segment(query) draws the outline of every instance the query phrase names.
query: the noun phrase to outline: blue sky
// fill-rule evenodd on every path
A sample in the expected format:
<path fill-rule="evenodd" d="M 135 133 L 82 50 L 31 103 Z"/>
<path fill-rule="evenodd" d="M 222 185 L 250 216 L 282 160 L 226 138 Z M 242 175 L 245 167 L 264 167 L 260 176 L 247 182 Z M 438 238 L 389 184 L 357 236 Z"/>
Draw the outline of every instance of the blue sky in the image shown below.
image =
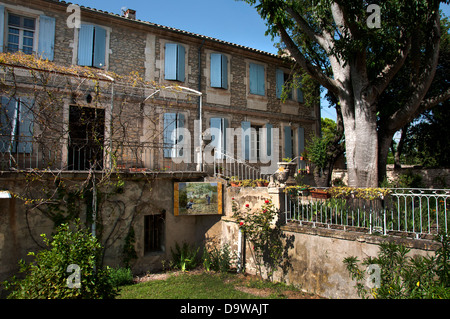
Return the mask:
<path fill-rule="evenodd" d="M 266 26 L 264 22 L 253 7 L 243 1 L 227 0 L 166 0 L 162 1 L 148 0 L 71 0 L 76 4 L 110 12 L 120 14 L 122 8 L 129 8 L 137 11 L 137 19 L 143 20 L 212 37 L 276 54 L 277 52 L 270 36 L 265 36 Z M 328 108 L 326 101 L 322 99 L 322 116 L 336 120 L 335 110 Z M 450 6 L 441 4 L 441 8 L 447 16 L 450 16 Z"/>

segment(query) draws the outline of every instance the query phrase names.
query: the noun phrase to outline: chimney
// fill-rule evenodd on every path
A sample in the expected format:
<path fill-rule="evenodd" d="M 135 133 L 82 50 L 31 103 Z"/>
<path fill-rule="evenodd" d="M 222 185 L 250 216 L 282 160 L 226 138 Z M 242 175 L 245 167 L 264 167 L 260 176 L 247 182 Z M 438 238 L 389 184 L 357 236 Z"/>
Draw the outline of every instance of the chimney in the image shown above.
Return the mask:
<path fill-rule="evenodd" d="M 127 10 L 125 13 L 125 17 L 133 20 L 136 20 L 136 10 L 128 9 Z"/>

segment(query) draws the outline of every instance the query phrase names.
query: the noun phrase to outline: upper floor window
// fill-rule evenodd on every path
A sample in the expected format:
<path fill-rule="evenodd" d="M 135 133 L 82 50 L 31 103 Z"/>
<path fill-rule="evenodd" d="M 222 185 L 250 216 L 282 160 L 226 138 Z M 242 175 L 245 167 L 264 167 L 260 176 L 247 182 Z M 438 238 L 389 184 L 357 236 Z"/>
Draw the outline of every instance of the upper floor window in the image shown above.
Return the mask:
<path fill-rule="evenodd" d="M 34 104 L 34 100 L 25 97 L 17 98 L 8 98 L 3 96 L 0 100 L 0 152 L 19 153 L 25 153 L 29 154 L 32 152 L 33 132 L 33 128 L 34 118 L 32 110 Z"/>
<path fill-rule="evenodd" d="M 250 93 L 253 94 L 265 96 L 265 70 L 264 65 L 254 63 L 250 63 L 249 67 L 250 85 Z"/>
<path fill-rule="evenodd" d="M 163 121 L 164 129 L 163 127 L 164 150 L 164 158 L 174 158 L 183 156 L 183 149 L 182 145 L 184 137 L 182 129 L 185 127 L 185 118 L 184 114 L 180 113 L 164 113 Z"/>
<path fill-rule="evenodd" d="M 100 68 L 105 67 L 106 53 L 106 44 L 107 30 L 99 26 L 90 25 L 82 24 L 79 31 L 78 46 L 78 65 L 83 66 L 88 66 Z"/>
<path fill-rule="evenodd" d="M 210 57 L 211 61 L 211 66 L 210 70 L 211 74 L 211 87 L 227 89 L 228 87 L 228 61 L 227 57 L 223 54 L 211 53 Z"/>
<path fill-rule="evenodd" d="M 183 82 L 185 81 L 185 49 L 183 45 L 172 43 L 165 43 L 165 80 L 173 80 Z"/>
<path fill-rule="evenodd" d="M 37 53 L 40 58 L 46 59 L 52 61 L 54 57 L 55 31 L 55 18 L 36 13 L 35 15 L 27 15 L 9 11 L 9 6 L 0 5 L 0 52 L 16 52 L 20 51 L 29 54 Z"/>
<path fill-rule="evenodd" d="M 7 52 L 14 52 L 21 51 L 27 54 L 32 54 L 34 50 L 35 42 L 34 38 L 35 38 L 36 19 L 9 13 L 8 16 L 8 23 Z"/>

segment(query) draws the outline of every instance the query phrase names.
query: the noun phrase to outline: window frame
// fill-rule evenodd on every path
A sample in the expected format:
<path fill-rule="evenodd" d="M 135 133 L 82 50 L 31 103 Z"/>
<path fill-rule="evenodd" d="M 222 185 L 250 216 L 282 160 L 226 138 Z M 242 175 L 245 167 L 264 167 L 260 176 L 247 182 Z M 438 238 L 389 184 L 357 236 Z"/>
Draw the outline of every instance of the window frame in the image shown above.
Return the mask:
<path fill-rule="evenodd" d="M 5 7 L 5 11 L 4 32 L 5 38 L 4 45 L 6 52 L 12 52 L 10 53 L 18 52 L 22 52 L 26 54 L 33 54 L 37 52 L 38 46 L 38 34 L 39 16 L 32 15 L 28 15 L 25 13 L 20 13 L 15 11 L 9 10 Z M 32 52 L 24 52 L 23 50 L 24 42 L 23 44 L 24 36 L 24 32 L 27 31 L 31 32 L 30 29 L 26 29 L 22 24 L 23 19 L 32 19 L 34 20 L 33 38 Z M 20 29 L 18 34 L 19 40 L 18 49 L 14 51 L 10 49 L 10 43 L 9 38 L 10 32 L 10 28 Z M 20 19 L 20 26 L 11 26 L 9 23 L 10 15 L 18 16 Z"/>
<path fill-rule="evenodd" d="M 81 24 L 80 28 L 74 28 L 75 32 L 75 40 L 74 53 L 73 64 L 75 65 L 91 67 L 102 69 L 109 69 L 110 40 L 111 28 L 101 25 L 86 22 Z M 93 27 L 92 34 L 92 52 L 90 56 L 91 62 L 90 64 L 84 63 L 80 64 L 80 38 L 83 26 L 89 27 Z M 100 55 L 101 59 L 104 63 L 104 65 L 96 64 L 95 58 L 96 54 L 96 37 L 95 39 L 96 28 L 99 28 L 105 31 L 104 57 Z"/>

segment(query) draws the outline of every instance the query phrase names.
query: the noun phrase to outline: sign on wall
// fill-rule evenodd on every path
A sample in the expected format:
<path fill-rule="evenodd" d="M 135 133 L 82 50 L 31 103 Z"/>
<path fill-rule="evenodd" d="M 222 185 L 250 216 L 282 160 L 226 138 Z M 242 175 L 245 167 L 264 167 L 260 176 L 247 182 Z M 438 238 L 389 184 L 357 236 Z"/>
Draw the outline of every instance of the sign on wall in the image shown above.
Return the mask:
<path fill-rule="evenodd" d="M 222 215 L 222 184 L 217 182 L 182 182 L 174 184 L 174 216 L 186 216 L 193 215 L 191 216 L 204 215 Z"/>

